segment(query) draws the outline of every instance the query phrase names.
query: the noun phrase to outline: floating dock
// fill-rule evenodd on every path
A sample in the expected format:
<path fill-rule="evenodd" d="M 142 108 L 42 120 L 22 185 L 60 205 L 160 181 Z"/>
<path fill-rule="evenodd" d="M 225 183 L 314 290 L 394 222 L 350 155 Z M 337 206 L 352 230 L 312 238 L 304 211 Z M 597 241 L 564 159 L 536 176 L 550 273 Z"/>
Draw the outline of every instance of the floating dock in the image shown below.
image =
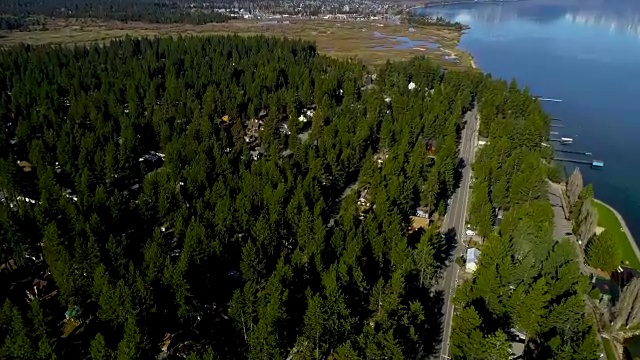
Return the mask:
<path fill-rule="evenodd" d="M 561 102 L 564 100 L 552 98 L 545 98 L 539 95 L 534 95 L 531 97 L 538 99 L 540 101 L 546 101 L 557 102 Z"/>
<path fill-rule="evenodd" d="M 592 161 L 586 160 L 573 159 L 563 158 L 554 158 L 555 161 L 570 162 L 590 165 L 595 168 L 600 168 L 604 167 L 604 162 L 601 160 L 590 160 Z"/>
<path fill-rule="evenodd" d="M 549 101 L 558 102 L 562 102 L 562 100 L 561 99 L 557 99 L 543 98 L 538 98 L 538 100 L 543 101 Z"/>
<path fill-rule="evenodd" d="M 555 149 L 556 152 L 570 153 L 584 155 L 592 155 L 592 153 L 591 152 L 581 151 L 571 150 L 559 149 Z"/>

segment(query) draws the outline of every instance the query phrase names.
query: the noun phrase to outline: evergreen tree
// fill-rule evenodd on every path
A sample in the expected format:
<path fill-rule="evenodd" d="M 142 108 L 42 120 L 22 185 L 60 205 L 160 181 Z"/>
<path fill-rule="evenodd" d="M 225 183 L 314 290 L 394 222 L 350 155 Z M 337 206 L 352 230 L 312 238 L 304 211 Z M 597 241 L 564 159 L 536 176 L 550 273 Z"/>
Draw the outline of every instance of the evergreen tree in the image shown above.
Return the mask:
<path fill-rule="evenodd" d="M 598 235 L 594 235 L 588 243 L 585 250 L 587 260 L 590 266 L 607 271 L 611 271 L 620 266 L 622 258 L 618 244 L 607 229 Z"/>

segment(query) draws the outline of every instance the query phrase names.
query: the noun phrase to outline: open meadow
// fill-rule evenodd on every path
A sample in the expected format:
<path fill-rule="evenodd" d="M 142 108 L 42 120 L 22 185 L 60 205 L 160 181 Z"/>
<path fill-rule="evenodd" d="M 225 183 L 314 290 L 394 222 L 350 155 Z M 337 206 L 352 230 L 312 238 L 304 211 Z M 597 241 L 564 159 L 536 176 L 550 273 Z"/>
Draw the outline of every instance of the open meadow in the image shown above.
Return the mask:
<path fill-rule="evenodd" d="M 421 54 L 433 59 L 444 67 L 451 69 L 471 67 L 472 59 L 470 55 L 456 48 L 462 32 L 451 27 L 441 26 L 412 26 L 405 24 L 392 24 L 381 21 L 346 21 L 311 19 L 292 19 L 271 20 L 236 20 L 224 23 L 202 25 L 127 23 L 112 21 L 105 22 L 89 19 L 49 20 L 45 30 L 31 31 L 0 32 L 0 46 L 6 47 L 22 43 L 35 44 L 85 44 L 99 42 L 105 42 L 128 35 L 135 37 L 209 35 L 220 34 L 259 35 L 298 38 L 315 41 L 320 53 L 341 58 L 357 58 L 369 65 L 379 65 L 388 60 L 404 60 Z"/>

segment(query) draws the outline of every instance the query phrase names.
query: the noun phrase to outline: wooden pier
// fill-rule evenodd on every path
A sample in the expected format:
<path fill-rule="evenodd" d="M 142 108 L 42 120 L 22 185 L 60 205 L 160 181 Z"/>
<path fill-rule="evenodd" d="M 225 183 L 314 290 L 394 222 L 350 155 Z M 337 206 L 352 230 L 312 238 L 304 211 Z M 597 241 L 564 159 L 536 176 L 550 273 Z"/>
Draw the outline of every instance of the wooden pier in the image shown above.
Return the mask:
<path fill-rule="evenodd" d="M 592 153 L 590 152 L 574 150 L 556 149 L 554 150 L 557 152 L 570 153 L 584 155 L 592 155 Z"/>
<path fill-rule="evenodd" d="M 599 168 L 604 167 L 604 162 L 601 160 L 584 160 L 576 159 L 560 158 L 554 157 L 555 162 L 556 161 L 569 162 L 575 163 L 586 164 L 590 165 L 593 168 Z"/>

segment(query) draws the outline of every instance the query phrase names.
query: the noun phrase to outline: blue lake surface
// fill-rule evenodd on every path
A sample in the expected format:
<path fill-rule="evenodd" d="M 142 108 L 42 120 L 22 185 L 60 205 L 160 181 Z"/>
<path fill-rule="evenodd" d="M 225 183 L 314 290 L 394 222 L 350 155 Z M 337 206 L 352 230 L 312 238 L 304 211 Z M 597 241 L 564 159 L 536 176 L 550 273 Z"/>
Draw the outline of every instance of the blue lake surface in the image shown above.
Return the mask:
<path fill-rule="evenodd" d="M 509 80 L 515 78 L 520 86 L 528 86 L 532 93 L 549 98 L 563 99 L 563 102 L 544 102 L 545 108 L 551 115 L 562 119 L 563 128 L 551 128 L 560 133 L 551 137 L 572 137 L 575 143 L 566 149 L 592 151 L 592 156 L 558 153 L 559 156 L 586 160 L 598 159 L 604 161 L 605 168 L 593 171 L 588 165 L 580 165 L 585 181 L 594 185 L 596 197 L 613 206 L 622 214 L 636 241 L 640 243 L 640 1 L 620 0 L 529 0 L 520 2 L 483 4 L 465 4 L 419 9 L 419 13 L 442 16 L 471 26 L 462 38 L 460 48 L 470 52 L 481 69 L 497 77 Z M 572 170 L 575 165 L 567 163 L 567 169 Z"/>

